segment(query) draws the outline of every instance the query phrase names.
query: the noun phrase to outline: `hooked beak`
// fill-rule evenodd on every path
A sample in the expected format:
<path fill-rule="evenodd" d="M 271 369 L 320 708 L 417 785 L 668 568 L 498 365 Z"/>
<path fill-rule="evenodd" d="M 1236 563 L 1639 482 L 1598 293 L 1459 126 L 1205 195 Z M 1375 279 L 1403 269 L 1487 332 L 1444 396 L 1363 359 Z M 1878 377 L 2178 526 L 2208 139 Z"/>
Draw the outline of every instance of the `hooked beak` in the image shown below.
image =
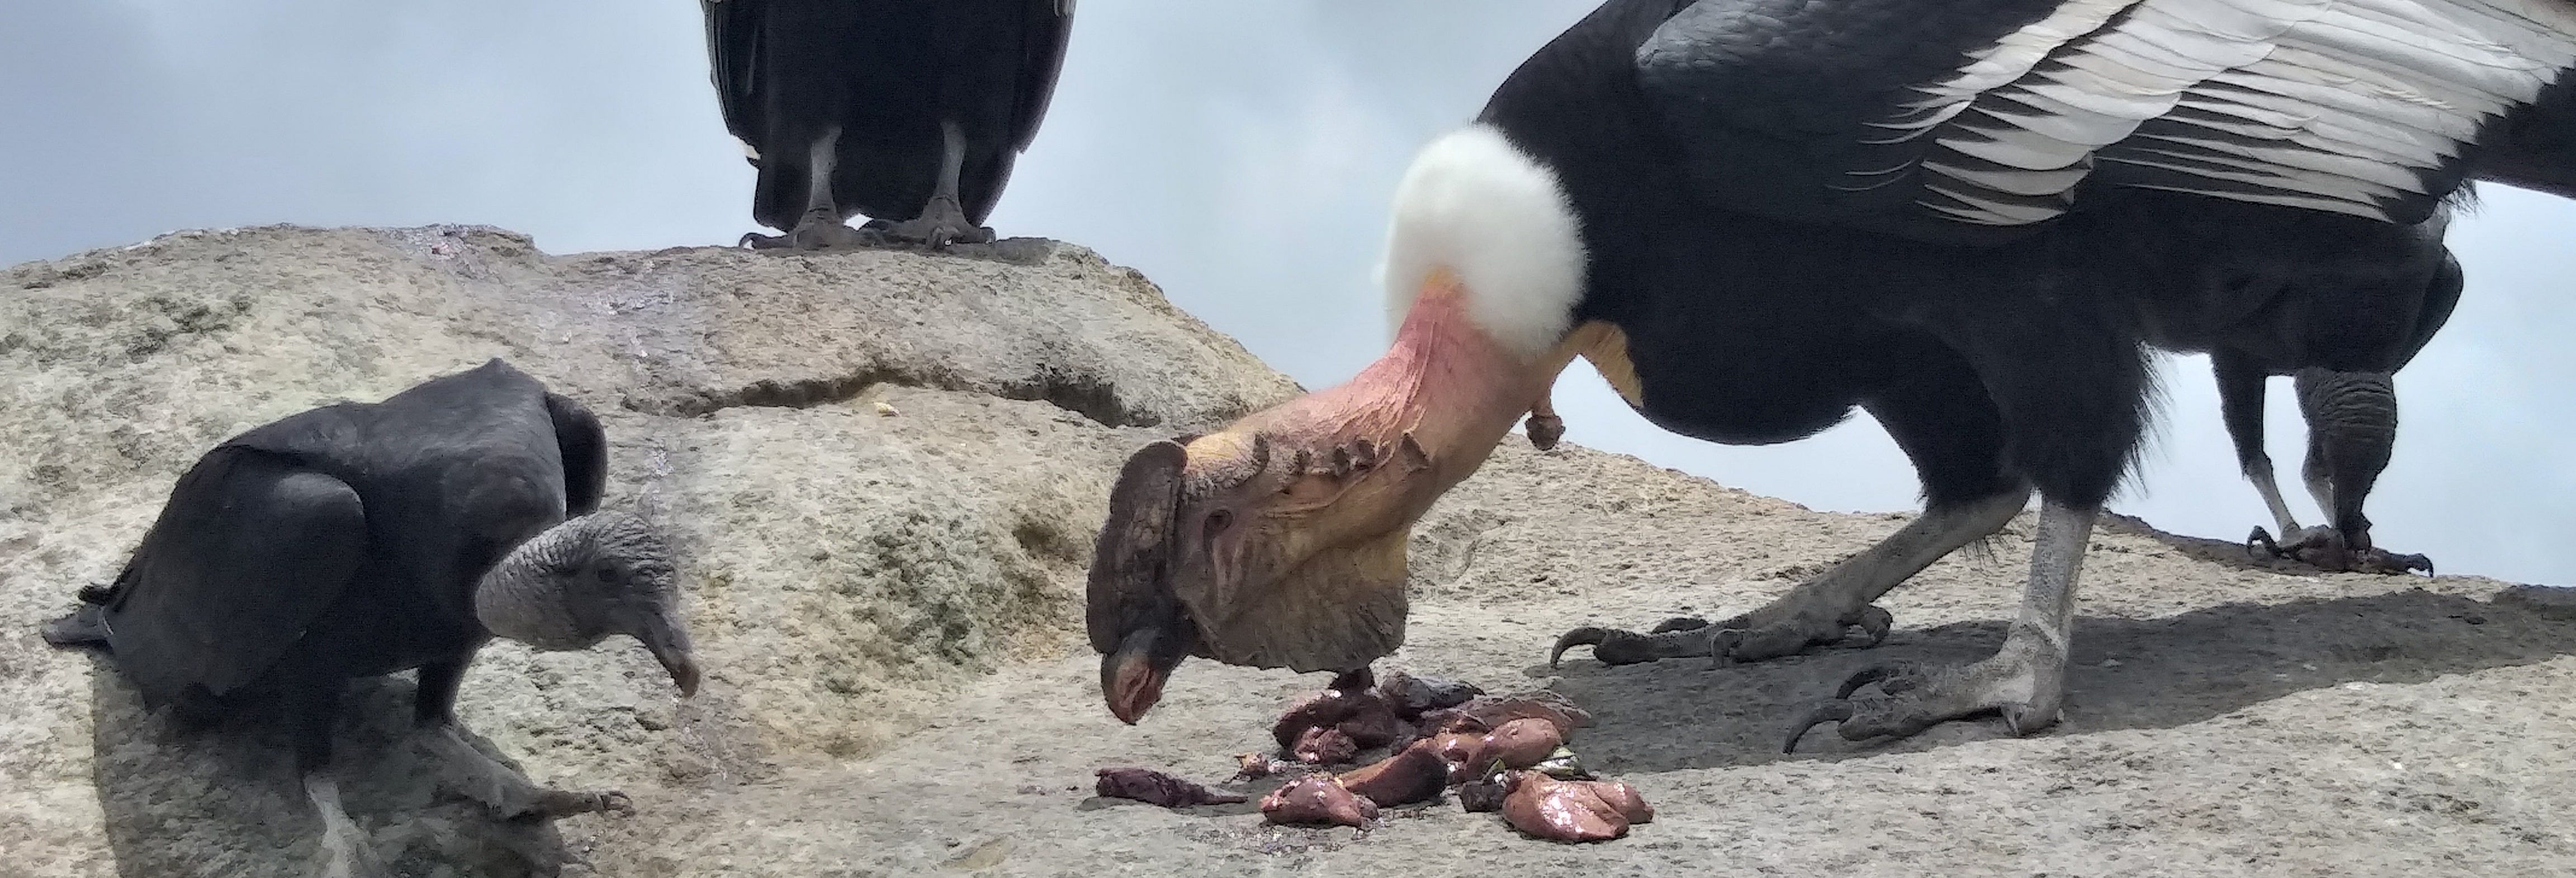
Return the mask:
<path fill-rule="evenodd" d="M 701 669 L 694 658 L 691 638 L 685 624 L 680 620 L 675 607 L 664 609 L 647 617 L 631 634 L 652 654 L 668 673 L 683 697 L 693 696 L 701 681 Z"/>
<path fill-rule="evenodd" d="M 1102 656 L 1101 691 L 1112 714 L 1125 724 L 1134 725 L 1159 701 L 1170 673 L 1189 652 L 1193 638 L 1186 634 L 1176 636 L 1160 628 L 1144 628 L 1127 633 L 1116 649 Z"/>

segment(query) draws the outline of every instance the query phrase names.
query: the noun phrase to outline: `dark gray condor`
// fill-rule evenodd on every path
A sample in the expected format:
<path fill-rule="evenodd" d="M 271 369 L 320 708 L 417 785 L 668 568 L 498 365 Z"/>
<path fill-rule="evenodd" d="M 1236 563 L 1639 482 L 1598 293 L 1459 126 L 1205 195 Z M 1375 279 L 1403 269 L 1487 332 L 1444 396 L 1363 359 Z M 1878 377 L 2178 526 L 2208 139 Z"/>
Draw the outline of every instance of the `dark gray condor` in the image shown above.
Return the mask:
<path fill-rule="evenodd" d="M 758 222 L 787 234 L 744 236 L 750 246 L 812 248 L 891 241 L 941 246 L 994 239 L 984 224 L 1006 185 L 1018 155 L 1030 146 L 1049 106 L 1070 34 L 1074 0 L 702 0 L 714 81 L 724 121 L 758 171 L 753 213 Z M 843 225 L 855 213 L 873 218 L 860 230 Z"/>
<path fill-rule="evenodd" d="M 292 729 L 303 786 L 323 819 L 326 875 L 372 874 L 331 772 L 332 734 L 349 681 L 417 668 L 418 743 L 438 755 L 451 782 L 504 817 L 554 817 L 626 806 L 619 793 L 548 790 L 474 749 L 457 733 L 454 709 L 460 682 L 478 650 L 497 635 L 544 650 L 587 649 L 615 633 L 633 636 L 655 655 L 685 697 L 701 678 L 678 604 L 675 565 L 663 538 L 633 514 L 598 510 L 606 479 L 607 441 L 593 413 L 497 358 L 477 368 L 431 380 L 375 403 L 342 403 L 299 413 L 235 436 L 207 453 L 177 481 L 160 516 L 112 584 L 82 590 L 84 605 L 43 632 L 56 645 L 102 645 L 151 706 L 169 708 L 183 727 L 200 729 L 253 704 L 281 710 Z"/>

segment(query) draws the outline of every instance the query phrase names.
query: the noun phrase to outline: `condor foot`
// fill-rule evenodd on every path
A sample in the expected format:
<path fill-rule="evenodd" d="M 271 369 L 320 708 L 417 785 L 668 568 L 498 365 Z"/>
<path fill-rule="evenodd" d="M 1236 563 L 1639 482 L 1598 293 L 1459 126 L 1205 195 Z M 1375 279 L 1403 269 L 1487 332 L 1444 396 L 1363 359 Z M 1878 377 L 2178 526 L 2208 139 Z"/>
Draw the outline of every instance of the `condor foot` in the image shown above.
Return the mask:
<path fill-rule="evenodd" d="M 2288 559 L 2328 572 L 2357 572 L 2387 575 L 2401 575 L 2419 571 L 2431 576 L 2435 572 L 2433 563 L 2426 555 L 2391 553 L 2376 546 L 2353 549 L 2338 530 L 2325 526 L 2312 526 L 2288 535 L 2286 541 L 2276 541 L 2264 528 L 2256 526 L 2245 543 L 2248 553 L 2254 557 Z"/>
<path fill-rule="evenodd" d="M 785 249 L 809 251 L 858 248 L 875 244 L 878 240 L 872 233 L 852 228 L 836 220 L 819 218 L 812 221 L 802 222 L 794 229 L 783 235 L 766 235 L 755 232 L 744 234 L 737 244 L 754 249 Z"/>
<path fill-rule="evenodd" d="M 872 222 L 871 229 L 889 240 L 925 245 L 936 250 L 957 243 L 988 243 L 996 239 L 995 233 L 989 228 L 976 225 L 970 221 L 955 200 L 935 196 L 915 219 L 884 225 L 880 231 Z"/>
<path fill-rule="evenodd" d="M 1847 740 L 1910 736 L 1944 722 L 1999 711 L 2014 735 L 2027 735 L 2056 723 L 2064 689 L 2062 663 L 2042 661 L 2025 653 L 2008 657 L 2012 650 L 1983 661 L 1959 667 L 1904 661 L 1875 664 L 1853 674 L 1840 686 L 1835 697 L 1819 703 L 1791 726 L 1782 751 L 1791 754 L 1807 731 L 1822 723 L 1837 722 L 1837 733 Z M 1854 693 L 1875 682 L 1883 695 L 1872 698 L 1853 698 Z"/>
<path fill-rule="evenodd" d="M 1574 629 L 1561 636 L 1551 651 L 1550 664 L 1555 667 L 1566 650 L 1579 645 L 1593 645 L 1595 659 L 1614 666 L 1674 658 L 1704 656 L 1742 662 L 1760 661 L 1799 653 L 1810 646 L 1841 644 L 1849 639 L 1851 628 L 1859 628 L 1863 637 L 1860 649 L 1882 642 L 1892 627 L 1892 614 L 1872 604 L 1838 615 L 1774 611 L 1796 599 L 1793 595 L 1772 606 L 1714 624 L 1696 617 L 1677 617 L 1663 621 L 1645 635 L 1619 629 L 1588 627 Z"/>

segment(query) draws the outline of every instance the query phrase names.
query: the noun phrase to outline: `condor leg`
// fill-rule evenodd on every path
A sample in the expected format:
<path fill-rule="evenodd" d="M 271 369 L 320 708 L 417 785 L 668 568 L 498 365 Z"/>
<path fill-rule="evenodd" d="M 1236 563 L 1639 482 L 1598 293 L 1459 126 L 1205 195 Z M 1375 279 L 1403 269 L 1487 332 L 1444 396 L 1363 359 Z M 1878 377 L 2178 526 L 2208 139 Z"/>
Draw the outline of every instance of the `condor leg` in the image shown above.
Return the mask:
<path fill-rule="evenodd" d="M 1943 722 L 1998 711 L 2016 736 L 2051 727 L 2059 717 L 2074 616 L 2077 579 L 2098 508 L 2044 499 L 2038 525 L 2029 578 L 2022 606 L 1997 655 L 1963 667 L 1916 662 L 1887 662 L 1866 667 L 1847 678 L 1834 697 L 1819 704 L 1791 727 L 1782 751 L 1792 753 L 1807 730 L 1826 722 L 1838 722 L 1837 732 L 1846 740 L 1909 736 Z M 1873 698 L 1853 698 L 1856 691 L 1875 682 L 1883 694 Z"/>
<path fill-rule="evenodd" d="M 936 248 L 953 243 L 983 243 L 992 241 L 995 236 L 991 229 L 975 225 L 966 215 L 960 199 L 960 182 L 967 145 L 961 126 L 953 120 L 943 120 L 941 125 L 943 144 L 940 169 L 934 193 L 915 218 L 887 226 L 881 232 L 884 236 L 902 241 L 924 243 Z"/>
<path fill-rule="evenodd" d="M 464 661 L 429 664 L 420 669 L 415 732 L 438 766 L 442 786 L 485 805 L 498 820 L 528 817 L 554 818 L 601 811 L 631 812 L 633 806 L 624 794 L 614 791 L 567 791 L 539 786 L 517 769 L 482 751 L 466 741 L 453 716 L 454 699 L 468 663 Z"/>
<path fill-rule="evenodd" d="M 351 819 L 343 804 L 336 776 L 332 771 L 333 748 L 332 735 L 340 714 L 339 687 L 318 684 L 309 686 L 291 686 L 284 697 L 295 742 L 296 762 L 302 787 L 319 820 L 321 832 L 310 873 L 317 878 L 390 878 L 391 873 L 375 854 L 368 834 Z"/>
<path fill-rule="evenodd" d="M 2285 556 L 2318 535 L 2322 529 L 2303 529 L 2296 521 L 2279 488 L 2276 474 L 2266 449 L 2263 410 L 2268 372 L 2241 355 L 2219 352 L 2212 355 L 2213 370 L 2220 399 L 2222 419 L 2238 459 L 2243 477 L 2255 487 L 2273 518 L 2281 537 L 2276 541 L 2272 533 L 2257 525 L 2247 537 L 2246 546 L 2250 554 Z"/>
<path fill-rule="evenodd" d="M 832 191 L 840 130 L 836 127 L 824 131 L 810 142 L 806 164 L 806 207 L 793 228 L 783 235 L 773 236 L 751 233 L 744 235 L 740 243 L 755 249 L 787 249 L 816 250 L 855 246 L 867 243 L 865 235 L 845 224 L 846 215 L 836 205 Z"/>
<path fill-rule="evenodd" d="M 2002 420 L 1967 365 L 1944 351 L 1925 351 L 1910 363 L 1906 379 L 1863 404 L 1914 462 L 1925 489 L 1926 511 L 1905 527 L 1759 609 L 1715 623 L 1692 617 L 1668 619 L 1646 634 L 1598 627 L 1577 628 L 1560 638 L 1551 654 L 1551 664 L 1572 646 L 1591 645 L 1598 660 L 1612 665 L 1681 657 L 1712 656 L 1746 663 L 1795 654 L 1812 646 L 1842 643 L 1858 627 L 1864 645 L 1875 645 L 1889 633 L 1893 617 L 1872 602 L 1951 552 L 1996 533 L 2027 505 L 2029 486 L 2004 470 Z"/>

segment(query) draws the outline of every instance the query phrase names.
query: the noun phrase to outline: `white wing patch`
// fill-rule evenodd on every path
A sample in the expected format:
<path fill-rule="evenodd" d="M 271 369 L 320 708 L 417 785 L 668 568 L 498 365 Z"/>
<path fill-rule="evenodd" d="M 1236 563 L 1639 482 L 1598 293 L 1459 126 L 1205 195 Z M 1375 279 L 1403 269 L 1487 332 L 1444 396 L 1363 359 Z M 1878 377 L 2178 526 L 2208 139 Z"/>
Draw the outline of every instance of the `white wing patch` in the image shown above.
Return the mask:
<path fill-rule="evenodd" d="M 1897 144 L 1929 137 L 1934 145 L 1917 164 L 1847 170 L 1844 189 L 1858 192 L 1915 179 L 1918 206 L 1959 222 L 2017 226 L 2047 220 L 2068 210 L 2077 186 L 2097 173 L 2118 184 L 2389 219 L 2386 205 L 2424 199 L 2424 177 L 2450 163 L 2481 125 L 2532 99 L 2576 62 L 2576 7 L 2556 0 L 2066 0 L 2052 14 L 1973 54 L 1952 77 L 1914 89 L 1922 96 L 1872 125 L 1886 133 L 1868 143 Z"/>

